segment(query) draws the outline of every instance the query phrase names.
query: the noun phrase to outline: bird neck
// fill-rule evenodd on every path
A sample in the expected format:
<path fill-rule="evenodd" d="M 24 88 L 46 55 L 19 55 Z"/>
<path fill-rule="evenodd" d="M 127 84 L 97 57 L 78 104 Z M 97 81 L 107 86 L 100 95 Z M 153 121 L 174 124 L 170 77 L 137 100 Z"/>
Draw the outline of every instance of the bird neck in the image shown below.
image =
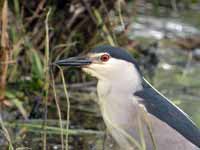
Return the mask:
<path fill-rule="evenodd" d="M 119 125 L 121 124 L 125 124 L 130 120 L 132 119 L 133 115 L 132 116 L 133 112 L 135 114 L 136 109 L 132 109 L 135 107 L 137 108 L 138 104 L 137 100 L 133 95 L 135 88 L 121 88 L 125 85 L 118 85 L 105 81 L 99 81 L 98 83 L 97 90 L 99 98 L 99 103 L 98 101 L 102 114 L 102 115 L 108 127 L 110 123 L 106 122 L 106 120 L 110 120 L 113 124 Z"/>
<path fill-rule="evenodd" d="M 115 96 L 122 95 L 133 95 L 133 93 L 142 89 L 142 79 L 140 74 L 137 70 L 136 68 L 131 65 L 127 66 L 124 66 L 124 70 L 119 73 L 115 73 L 112 78 L 103 78 L 98 80 L 97 91 L 100 97 L 102 96 L 104 97 L 109 95 L 110 94 L 117 95 Z"/>

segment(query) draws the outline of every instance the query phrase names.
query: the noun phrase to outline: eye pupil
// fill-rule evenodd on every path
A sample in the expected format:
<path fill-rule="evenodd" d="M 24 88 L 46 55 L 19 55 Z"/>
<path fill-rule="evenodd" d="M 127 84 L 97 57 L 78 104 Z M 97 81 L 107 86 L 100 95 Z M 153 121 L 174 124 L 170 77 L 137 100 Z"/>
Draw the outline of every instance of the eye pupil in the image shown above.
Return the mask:
<path fill-rule="evenodd" d="M 105 62 L 109 60 L 110 56 L 106 54 L 105 54 L 101 56 L 101 61 Z"/>

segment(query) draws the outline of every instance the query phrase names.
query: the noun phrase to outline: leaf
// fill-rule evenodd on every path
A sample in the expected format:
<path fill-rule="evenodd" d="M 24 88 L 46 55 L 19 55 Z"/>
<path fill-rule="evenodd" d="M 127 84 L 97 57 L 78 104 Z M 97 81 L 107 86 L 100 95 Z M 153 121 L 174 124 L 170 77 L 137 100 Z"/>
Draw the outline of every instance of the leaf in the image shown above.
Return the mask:
<path fill-rule="evenodd" d="M 42 61 L 39 55 L 39 53 L 35 50 L 31 50 L 32 54 L 31 60 L 32 62 L 31 70 L 34 77 L 36 77 L 40 79 L 43 79 L 44 75 L 43 66 Z"/>
<path fill-rule="evenodd" d="M 23 103 L 16 97 L 15 93 L 13 93 L 9 91 L 6 92 L 6 97 L 11 100 L 11 101 L 17 108 L 25 119 L 28 119 L 28 114 L 25 109 L 24 110 Z"/>

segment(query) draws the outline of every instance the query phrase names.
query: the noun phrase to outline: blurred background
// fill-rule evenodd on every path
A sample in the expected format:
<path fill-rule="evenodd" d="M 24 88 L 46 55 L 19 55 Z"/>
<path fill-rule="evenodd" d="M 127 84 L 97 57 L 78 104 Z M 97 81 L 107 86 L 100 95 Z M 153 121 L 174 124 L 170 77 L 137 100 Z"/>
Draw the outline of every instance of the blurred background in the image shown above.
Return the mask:
<path fill-rule="evenodd" d="M 49 65 L 56 60 L 86 53 L 96 46 L 106 44 L 122 47 L 131 53 L 137 60 L 145 78 L 162 93 L 191 116 L 192 120 L 200 127 L 200 0 L 194 0 L 80 0 L 36 0 L 32 1 L 24 0 L 0 0 L 0 73 L 0 149 L 44 149 L 55 150 L 59 149 L 82 150 L 102 150 L 103 148 L 106 130 L 97 105 L 94 100 L 97 100 L 96 91 L 96 80 L 85 74 L 79 69 L 75 68 L 64 68 L 63 70 Z"/>

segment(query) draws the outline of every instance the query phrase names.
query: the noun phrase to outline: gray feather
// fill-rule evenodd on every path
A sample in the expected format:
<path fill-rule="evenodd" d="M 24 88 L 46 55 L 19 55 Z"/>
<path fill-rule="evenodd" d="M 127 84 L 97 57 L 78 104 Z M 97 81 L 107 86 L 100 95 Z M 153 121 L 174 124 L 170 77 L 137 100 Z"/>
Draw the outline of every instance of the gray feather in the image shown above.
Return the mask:
<path fill-rule="evenodd" d="M 183 111 L 173 104 L 166 98 L 162 95 L 156 90 L 145 80 L 143 80 L 143 89 L 133 94 L 143 99 L 143 103 L 145 106 L 148 112 L 152 114 L 158 118 L 166 123 L 177 131 L 194 144 L 198 146 L 200 149 L 200 130 L 192 121 Z"/>

